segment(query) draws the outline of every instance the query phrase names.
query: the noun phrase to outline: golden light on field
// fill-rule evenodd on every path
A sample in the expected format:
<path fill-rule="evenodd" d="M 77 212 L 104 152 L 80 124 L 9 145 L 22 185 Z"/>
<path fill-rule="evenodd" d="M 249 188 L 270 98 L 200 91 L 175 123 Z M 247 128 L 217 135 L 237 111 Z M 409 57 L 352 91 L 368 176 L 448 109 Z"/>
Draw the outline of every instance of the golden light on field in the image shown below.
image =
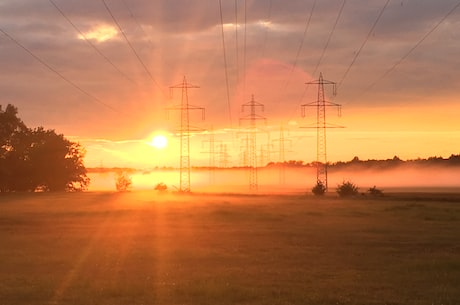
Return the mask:
<path fill-rule="evenodd" d="M 166 148 L 168 144 L 168 140 L 166 136 L 162 134 L 158 134 L 158 135 L 153 136 L 152 140 L 150 144 L 152 146 L 158 149 L 162 149 Z"/>

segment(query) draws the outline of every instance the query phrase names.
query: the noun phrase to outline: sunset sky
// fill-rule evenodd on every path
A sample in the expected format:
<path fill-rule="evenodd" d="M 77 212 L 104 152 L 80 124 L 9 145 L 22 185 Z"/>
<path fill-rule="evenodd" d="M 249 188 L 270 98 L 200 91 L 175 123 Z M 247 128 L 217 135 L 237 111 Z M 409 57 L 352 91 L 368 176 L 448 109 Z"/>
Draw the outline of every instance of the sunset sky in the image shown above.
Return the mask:
<path fill-rule="evenodd" d="M 315 124 L 316 114 L 311 112 L 301 118 L 300 105 L 316 101 L 316 87 L 304 84 L 318 78 L 321 71 L 325 79 L 339 83 L 336 97 L 326 88 L 328 100 L 342 105 L 342 116 L 338 117 L 335 109 L 328 109 L 327 121 L 346 128 L 328 130 L 328 161 L 347 161 L 358 155 L 361 159 L 387 159 L 396 155 L 403 159 L 460 154 L 460 2 L 452 0 L 371 0 L 367 1 L 317 0 L 104 0 L 0 0 L 0 105 L 13 104 L 19 108 L 19 115 L 28 126 L 52 129 L 83 145 L 87 149 L 86 166 L 129 166 L 141 168 L 179 165 L 179 139 L 173 135 L 179 123 L 177 112 L 170 112 L 169 118 L 164 110 L 180 104 L 181 92 L 176 89 L 171 93 L 168 87 L 180 84 L 184 75 L 191 84 L 201 87 L 189 91 L 189 104 L 207 109 L 204 122 L 198 110 L 191 113 L 191 125 L 206 130 L 191 136 L 191 165 L 208 165 L 210 130 L 214 129 L 215 151 L 226 148 L 228 165 L 238 166 L 244 141 L 240 128 L 240 119 L 249 113 L 241 113 L 241 105 L 250 101 L 252 96 L 266 107 L 259 114 L 267 118 L 257 142 L 271 148 L 270 161 L 278 161 L 279 126 L 284 126 L 286 143 L 285 158 L 313 162 L 316 157 L 316 131 L 299 127 Z M 169 145 L 159 150 L 148 143 L 155 134 L 168 135 Z"/>

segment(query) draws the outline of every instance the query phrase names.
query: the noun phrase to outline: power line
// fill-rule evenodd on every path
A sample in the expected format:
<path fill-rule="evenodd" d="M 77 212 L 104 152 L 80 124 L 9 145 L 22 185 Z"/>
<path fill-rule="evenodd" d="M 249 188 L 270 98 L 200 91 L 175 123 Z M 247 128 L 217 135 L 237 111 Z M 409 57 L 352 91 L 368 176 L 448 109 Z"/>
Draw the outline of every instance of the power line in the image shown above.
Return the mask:
<path fill-rule="evenodd" d="M 321 63 L 321 62 L 328 47 L 333 34 L 334 33 L 339 20 L 343 11 L 344 7 L 346 3 L 346 0 L 343 0 L 343 2 L 335 21 L 334 25 L 329 35 L 328 39 L 317 64 L 314 70 L 313 75 L 315 75 L 318 68 Z"/>
<path fill-rule="evenodd" d="M 306 35 L 308 31 L 309 27 L 314 11 L 316 4 L 316 0 L 313 3 L 312 8 L 309 15 L 306 20 L 306 23 L 304 31 L 301 42 L 298 48 L 295 59 L 293 64 L 288 78 L 285 84 L 285 88 L 286 88 L 289 82 L 293 72 L 297 65 L 298 59 L 299 57 L 305 41 Z"/>
<path fill-rule="evenodd" d="M 57 75 L 66 82 L 79 91 L 90 98 L 94 101 L 110 109 L 115 112 L 119 112 L 116 109 L 109 105 L 103 102 L 99 99 L 88 92 L 66 77 L 47 63 L 18 41 L 1 28 L 0 27 L 0 32 L 1 32 L 17 45 L 25 51 L 35 59 L 49 70 Z"/>
<path fill-rule="evenodd" d="M 224 29 L 223 15 L 222 8 L 222 2 L 223 1 L 219 0 L 220 15 L 221 25 L 221 32 L 223 48 L 224 65 L 226 82 L 227 99 L 227 103 L 229 115 L 229 118 L 231 127 L 233 126 L 232 119 L 231 105 L 230 96 L 229 84 L 228 73 L 228 68 L 226 50 L 225 38 Z"/>
<path fill-rule="evenodd" d="M 397 68 L 407 57 L 425 41 L 443 22 L 460 6 L 460 2 L 458 2 L 447 14 L 443 16 L 440 21 L 423 36 L 407 53 L 403 56 L 391 67 L 363 91 L 362 95 L 371 89 L 380 81 Z"/>
<path fill-rule="evenodd" d="M 315 0 L 310 11 L 310 13 L 305 22 L 306 23 L 302 39 L 296 54 L 295 60 L 292 67 L 288 77 L 284 86 L 284 90 L 286 90 L 291 78 L 295 68 L 296 68 L 298 60 L 299 57 L 305 41 L 306 35 L 308 31 L 312 17 L 313 16 L 317 1 Z M 303 101 L 305 95 L 308 87 L 305 87 L 304 91 L 300 99 L 299 104 Z M 297 111 L 293 107 L 293 111 L 291 117 L 292 118 L 293 117 L 295 112 Z"/>
<path fill-rule="evenodd" d="M 238 84 L 239 76 L 239 54 L 238 27 L 238 0 L 235 0 L 234 3 L 235 3 L 234 7 L 235 11 L 235 31 L 236 49 L 236 76 L 237 82 Z"/>
<path fill-rule="evenodd" d="M 144 35 L 144 37 L 146 37 L 148 36 L 144 29 L 137 18 L 135 16 L 133 12 L 128 5 L 125 0 L 122 0 L 123 3 L 127 9 L 132 19 L 134 19 L 134 20 L 136 24 L 140 29 Z M 148 40 L 151 45 L 153 45 L 152 41 L 150 39 Z"/>
<path fill-rule="evenodd" d="M 98 54 L 102 57 L 118 72 L 128 80 L 134 83 L 134 81 L 130 78 L 123 72 L 106 56 L 92 43 L 82 31 L 78 29 L 78 28 L 67 16 L 57 5 L 53 0 L 49 0 L 49 1 L 56 9 L 79 34 Z"/>
<path fill-rule="evenodd" d="M 148 75 L 153 82 L 161 91 L 164 94 L 159 85 L 156 81 L 151 73 L 139 55 L 131 43 L 123 30 L 121 26 L 115 17 L 105 1 L 106 0 L 102 0 L 103 3 L 107 11 L 117 26 L 128 45 Z"/>
<path fill-rule="evenodd" d="M 264 58 L 265 53 L 268 36 L 268 26 L 265 26 L 264 38 L 260 53 Z M 270 24 L 271 20 L 272 8 L 272 0 L 269 0 L 269 4 L 267 18 L 267 24 Z"/>
<path fill-rule="evenodd" d="M 246 72 L 247 60 L 247 1 L 245 0 L 244 3 L 244 38 L 243 57 L 243 78 L 244 76 L 243 82 L 243 86 L 244 88 L 243 93 L 245 97 L 246 95 L 246 79 L 247 70 Z"/>
<path fill-rule="evenodd" d="M 376 26 L 384 12 L 388 5 L 390 1 L 391 0 L 387 0 L 387 1 L 381 10 L 378 16 L 370 30 L 367 36 L 357 52 L 356 53 L 352 61 L 345 72 L 338 84 L 338 88 L 339 88 L 349 72 L 351 68 L 354 64 L 357 58 L 360 54 L 362 50 L 371 36 Z"/>

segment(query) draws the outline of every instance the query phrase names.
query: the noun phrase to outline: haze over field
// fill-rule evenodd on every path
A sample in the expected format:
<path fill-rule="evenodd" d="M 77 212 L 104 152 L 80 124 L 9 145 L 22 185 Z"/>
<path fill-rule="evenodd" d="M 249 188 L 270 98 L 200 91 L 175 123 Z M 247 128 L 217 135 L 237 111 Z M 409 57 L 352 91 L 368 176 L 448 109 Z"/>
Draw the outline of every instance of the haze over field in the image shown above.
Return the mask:
<path fill-rule="evenodd" d="M 11 103 L 18 107 L 20 115 L 28 125 L 53 128 L 85 146 L 87 150 L 86 166 L 151 168 L 155 166 L 178 166 L 180 140 L 172 135 L 179 121 L 174 114 L 167 121 L 164 109 L 179 104 L 181 94 L 177 90 L 170 99 L 169 86 L 180 83 L 184 74 L 190 83 L 202 87 L 189 92 L 190 103 L 206 109 L 206 120 L 202 122 L 198 113 L 191 116 L 192 125 L 205 129 L 214 128 L 217 140 L 227 145 L 231 166 L 240 164 L 241 143 L 237 133 L 242 104 L 248 102 L 253 94 L 256 100 L 264 105 L 270 139 L 262 132 L 257 143 L 268 144 L 279 137 L 279 126 L 286 125 L 286 137 L 293 141 L 285 155 L 288 160 L 315 161 L 316 143 L 314 130 L 298 128 L 315 122 L 315 113 L 310 113 L 302 120 L 299 105 L 316 100 L 316 88 L 305 89 L 305 82 L 318 78 L 321 71 L 326 79 L 338 82 L 338 96 L 327 98 L 343 105 L 343 115 L 340 119 L 330 110 L 327 121 L 347 128 L 328 131 L 328 157 L 330 161 L 349 160 L 354 157 L 384 159 L 397 155 L 403 159 L 434 156 L 447 156 L 457 152 L 460 139 L 458 78 L 460 45 L 460 4 L 455 0 L 350 1 L 282 0 L 220 1 L 124 1 L 5 0 L 0 2 L 0 79 L 1 105 Z M 204 141 L 209 141 L 209 133 L 203 132 L 192 137 L 192 164 L 207 165 L 209 156 Z M 150 145 L 152 136 L 157 133 L 168 135 L 169 145 L 160 151 Z"/>
<path fill-rule="evenodd" d="M 460 174 L 460 168 L 436 167 L 425 167 L 403 166 L 403 167 L 385 170 L 373 169 L 358 169 L 330 170 L 328 177 L 329 193 L 335 193 L 336 187 L 346 181 L 350 181 L 357 185 L 361 193 L 366 193 L 369 188 L 376 186 L 385 192 L 398 191 L 419 191 L 423 192 L 436 191 L 451 192 L 458 191 L 460 184 L 458 178 Z M 316 168 L 286 169 L 284 184 L 280 179 L 279 169 L 275 168 L 258 170 L 258 193 L 278 193 L 282 194 L 297 193 L 305 193 L 310 194 L 316 180 Z M 244 169 L 216 169 L 213 175 L 207 170 L 192 170 L 191 175 L 192 191 L 197 192 L 244 193 L 249 192 L 248 179 L 248 171 Z M 146 172 L 133 172 L 129 174 L 132 180 L 132 190 L 153 190 L 158 183 L 165 183 L 170 191 L 175 191 L 179 186 L 179 178 L 177 170 L 162 170 L 158 169 Z M 106 190 L 115 191 L 116 172 L 107 172 L 105 173 L 90 173 L 91 182 L 89 190 L 94 191 Z"/>

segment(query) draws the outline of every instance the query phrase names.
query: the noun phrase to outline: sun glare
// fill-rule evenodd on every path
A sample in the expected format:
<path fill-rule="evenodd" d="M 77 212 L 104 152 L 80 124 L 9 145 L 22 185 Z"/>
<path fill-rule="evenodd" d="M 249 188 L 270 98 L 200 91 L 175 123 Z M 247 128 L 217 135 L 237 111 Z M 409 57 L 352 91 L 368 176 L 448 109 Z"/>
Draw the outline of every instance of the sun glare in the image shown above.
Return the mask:
<path fill-rule="evenodd" d="M 162 149 L 166 147 L 168 143 L 168 142 L 167 138 L 163 135 L 156 135 L 152 138 L 151 145 L 154 147 L 158 149 Z"/>

